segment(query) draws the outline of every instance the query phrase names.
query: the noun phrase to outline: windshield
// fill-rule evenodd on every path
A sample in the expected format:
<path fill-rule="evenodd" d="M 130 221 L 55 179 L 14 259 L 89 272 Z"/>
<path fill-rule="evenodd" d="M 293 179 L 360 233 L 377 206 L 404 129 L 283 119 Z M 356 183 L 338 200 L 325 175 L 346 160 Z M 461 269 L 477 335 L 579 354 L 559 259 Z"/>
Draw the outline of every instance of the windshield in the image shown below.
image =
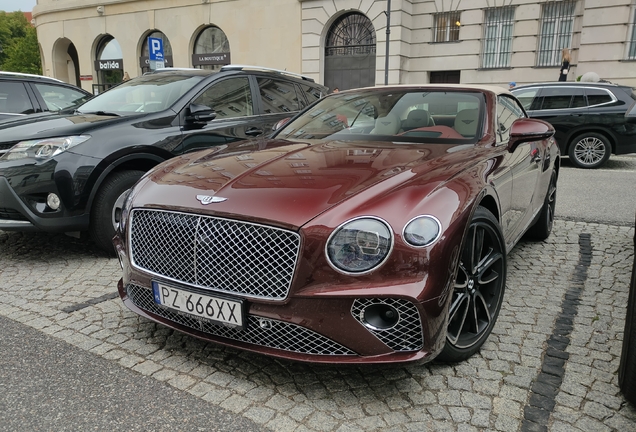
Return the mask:
<path fill-rule="evenodd" d="M 421 141 L 432 142 L 450 140 L 455 141 L 475 140 L 481 133 L 480 120 L 484 100 L 481 93 L 463 90 L 459 91 L 454 90 L 390 89 L 382 91 L 375 88 L 351 92 L 335 93 L 325 98 L 285 127 L 275 136 L 279 138 L 297 140 L 320 139 L 384 140 L 417 142 Z"/>
<path fill-rule="evenodd" d="M 188 76 L 168 74 L 149 74 L 123 83 L 99 95 L 85 103 L 77 111 L 81 113 L 96 113 L 100 112 L 121 115 L 128 115 L 138 113 L 157 112 L 168 108 L 180 97 L 203 79 L 203 76 Z"/>

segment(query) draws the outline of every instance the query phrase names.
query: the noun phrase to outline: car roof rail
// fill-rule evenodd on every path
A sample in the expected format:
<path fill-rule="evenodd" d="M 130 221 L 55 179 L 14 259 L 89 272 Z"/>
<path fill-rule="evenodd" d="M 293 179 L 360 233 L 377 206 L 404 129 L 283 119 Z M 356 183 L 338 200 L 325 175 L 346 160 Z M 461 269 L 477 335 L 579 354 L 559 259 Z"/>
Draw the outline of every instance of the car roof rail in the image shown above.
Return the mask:
<path fill-rule="evenodd" d="M 63 81 L 56 78 L 45 76 L 33 74 L 17 72 L 5 71 L 0 71 L 0 76 L 24 77 L 38 78 L 55 81 L 59 82 L 63 82 Z"/>
<path fill-rule="evenodd" d="M 224 65 L 221 69 L 221 71 L 242 70 L 249 70 L 270 72 L 282 74 L 287 75 L 301 79 L 306 81 L 315 82 L 314 79 L 300 74 L 283 70 L 265 67 L 249 65 L 229 64 L 231 65 Z"/>

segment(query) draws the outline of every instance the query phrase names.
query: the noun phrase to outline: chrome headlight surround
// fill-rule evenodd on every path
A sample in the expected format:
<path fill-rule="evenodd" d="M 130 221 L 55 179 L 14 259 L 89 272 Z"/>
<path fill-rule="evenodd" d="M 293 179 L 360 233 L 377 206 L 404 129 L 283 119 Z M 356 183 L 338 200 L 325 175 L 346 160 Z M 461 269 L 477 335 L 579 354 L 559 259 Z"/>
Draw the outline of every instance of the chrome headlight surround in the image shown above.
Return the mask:
<path fill-rule="evenodd" d="M 325 248 L 325 254 L 328 262 L 336 271 L 349 275 L 361 275 L 371 272 L 385 262 L 393 248 L 394 240 L 393 231 L 387 222 L 377 217 L 371 216 L 363 216 L 346 221 L 335 229 L 328 238 Z"/>
<path fill-rule="evenodd" d="M 441 237 L 442 229 L 441 222 L 436 217 L 429 215 L 420 215 L 411 219 L 405 226 L 402 233 L 402 236 L 405 242 L 411 246 L 418 248 L 427 247 L 434 243 Z"/>
<path fill-rule="evenodd" d="M 5 160 L 16 160 L 28 158 L 33 158 L 41 160 L 45 160 L 54 157 L 67 150 L 90 139 L 90 135 L 80 135 L 76 136 L 58 137 L 33 140 L 21 141 L 7 151 L 0 159 Z"/>
<path fill-rule="evenodd" d="M 119 226 L 117 231 L 123 236 L 126 236 L 128 223 L 128 218 L 132 209 L 132 193 L 133 189 L 131 187 L 128 191 L 123 203 L 120 218 Z"/>

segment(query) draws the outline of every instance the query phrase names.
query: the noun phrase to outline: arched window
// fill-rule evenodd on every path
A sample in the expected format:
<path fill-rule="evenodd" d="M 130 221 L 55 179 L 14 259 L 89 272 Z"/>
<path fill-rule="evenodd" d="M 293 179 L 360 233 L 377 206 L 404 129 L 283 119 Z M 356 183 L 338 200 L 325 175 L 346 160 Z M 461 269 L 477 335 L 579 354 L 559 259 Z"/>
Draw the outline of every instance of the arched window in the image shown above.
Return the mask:
<path fill-rule="evenodd" d="M 114 85 L 118 84 L 122 81 L 124 72 L 123 59 L 123 54 L 120 45 L 116 39 L 109 35 L 105 35 L 99 42 L 97 48 L 95 66 L 97 72 L 98 82 L 98 93 L 106 90 Z"/>
<path fill-rule="evenodd" d="M 192 61 L 193 66 L 198 68 L 216 70 L 220 69 L 224 64 L 230 64 L 230 49 L 229 42 L 224 32 L 219 27 L 211 26 L 202 30 L 196 39 Z"/>
<path fill-rule="evenodd" d="M 165 67 L 173 67 L 173 62 L 172 49 L 168 38 L 162 32 L 158 31 L 153 31 L 145 36 L 142 45 L 141 51 L 140 64 L 143 73 L 150 71 L 149 56 L 148 38 L 155 38 L 162 39 L 163 45 L 164 63 Z"/>
<path fill-rule="evenodd" d="M 352 12 L 344 15 L 334 22 L 329 31 L 326 40 L 326 56 L 343 55 L 364 55 L 376 53 L 376 40 L 375 31 L 371 22 L 367 17 L 359 13 Z"/>
<path fill-rule="evenodd" d="M 371 21 L 363 14 L 356 12 L 351 12 L 343 15 L 337 19 L 329 29 L 325 41 L 325 85 L 331 89 L 339 88 L 341 90 L 375 85 L 376 55 L 376 39 L 375 30 Z"/>

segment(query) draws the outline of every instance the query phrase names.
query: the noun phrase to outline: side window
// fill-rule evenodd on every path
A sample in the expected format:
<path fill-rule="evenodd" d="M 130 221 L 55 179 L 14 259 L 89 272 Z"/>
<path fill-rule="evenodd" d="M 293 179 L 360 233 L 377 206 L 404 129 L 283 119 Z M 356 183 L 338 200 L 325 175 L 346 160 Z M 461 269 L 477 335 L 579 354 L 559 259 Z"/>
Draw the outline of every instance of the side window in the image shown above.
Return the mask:
<path fill-rule="evenodd" d="M 15 82 L 0 82 L 0 112 L 18 114 L 29 114 L 34 112 L 33 108 L 25 87 L 23 83 Z"/>
<path fill-rule="evenodd" d="M 516 101 L 508 97 L 502 96 L 498 96 L 497 101 L 497 129 L 496 134 L 498 143 L 507 143 L 510 136 L 510 130 L 514 121 L 520 118 L 525 118 L 523 111 Z"/>
<path fill-rule="evenodd" d="M 522 90 L 514 92 L 513 93 L 521 103 L 526 110 L 530 110 L 534 100 L 535 100 L 538 93 L 538 88 L 531 88 L 533 89 Z"/>
<path fill-rule="evenodd" d="M 79 91 L 69 88 L 47 84 L 35 84 L 36 88 L 46 103 L 49 111 L 58 111 L 66 108 L 78 106 L 91 97 Z"/>
<path fill-rule="evenodd" d="M 257 77 L 257 80 L 263 105 L 264 112 L 269 114 L 273 113 L 294 112 L 299 110 L 301 106 L 296 92 L 296 88 L 293 83 L 269 78 Z"/>
<path fill-rule="evenodd" d="M 588 106 L 600 105 L 601 104 L 608 103 L 613 101 L 612 97 L 609 95 L 607 91 L 600 89 L 595 89 L 589 88 L 585 91 L 587 96 Z"/>
<path fill-rule="evenodd" d="M 569 108 L 576 89 L 557 87 L 551 87 L 547 88 L 544 88 L 542 95 L 543 97 L 543 103 L 541 107 L 542 110 L 553 109 L 562 109 Z"/>
<path fill-rule="evenodd" d="M 300 84 L 300 86 L 302 89 L 306 99 L 307 99 L 308 103 L 311 104 L 317 100 L 324 96 L 319 89 L 308 85 Z"/>
<path fill-rule="evenodd" d="M 203 105 L 213 108 L 217 114 L 217 119 L 249 116 L 253 115 L 253 105 L 248 78 L 244 77 L 230 78 L 214 83 L 209 87 L 193 101 L 194 104 Z"/>

